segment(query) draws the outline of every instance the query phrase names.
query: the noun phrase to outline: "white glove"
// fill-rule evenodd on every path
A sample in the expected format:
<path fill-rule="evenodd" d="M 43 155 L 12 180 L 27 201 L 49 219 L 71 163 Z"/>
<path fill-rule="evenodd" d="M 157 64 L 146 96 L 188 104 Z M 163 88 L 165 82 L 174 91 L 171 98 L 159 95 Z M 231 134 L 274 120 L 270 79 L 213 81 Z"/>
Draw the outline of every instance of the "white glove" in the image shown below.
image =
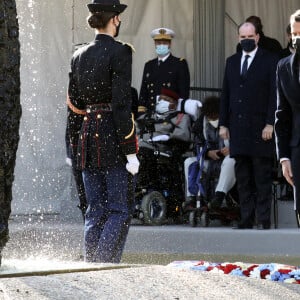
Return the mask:
<path fill-rule="evenodd" d="M 126 155 L 127 159 L 128 163 L 127 161 L 126 167 L 127 171 L 133 175 L 137 174 L 139 170 L 140 163 L 138 159 L 137 158 L 136 154 L 128 154 L 130 155 Z"/>
<path fill-rule="evenodd" d="M 169 135 L 159 135 L 154 137 L 153 136 L 152 141 L 150 138 L 150 141 L 156 142 L 161 141 L 167 141 L 171 138 L 170 137 Z"/>
<path fill-rule="evenodd" d="M 65 161 L 68 166 L 72 166 L 72 161 L 68 156 Z"/>
<path fill-rule="evenodd" d="M 191 99 L 187 99 L 184 104 L 184 111 L 185 113 L 190 115 L 195 122 L 198 118 L 200 114 L 200 107 L 202 107 L 202 103 L 198 100 Z"/>

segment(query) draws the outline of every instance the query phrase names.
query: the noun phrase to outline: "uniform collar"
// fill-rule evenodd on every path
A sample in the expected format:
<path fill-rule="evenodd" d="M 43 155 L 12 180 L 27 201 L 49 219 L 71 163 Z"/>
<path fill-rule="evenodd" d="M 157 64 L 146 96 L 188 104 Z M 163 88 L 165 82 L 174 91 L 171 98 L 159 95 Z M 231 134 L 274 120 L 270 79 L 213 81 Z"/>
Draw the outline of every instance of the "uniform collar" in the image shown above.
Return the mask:
<path fill-rule="evenodd" d="M 110 35 L 103 33 L 97 33 L 95 37 L 95 40 L 98 41 L 102 39 L 114 40 L 114 38 Z"/>
<path fill-rule="evenodd" d="M 160 61 L 165 62 L 167 58 L 172 54 L 170 53 L 169 52 L 166 56 L 162 57 L 158 57 L 158 61 Z"/>

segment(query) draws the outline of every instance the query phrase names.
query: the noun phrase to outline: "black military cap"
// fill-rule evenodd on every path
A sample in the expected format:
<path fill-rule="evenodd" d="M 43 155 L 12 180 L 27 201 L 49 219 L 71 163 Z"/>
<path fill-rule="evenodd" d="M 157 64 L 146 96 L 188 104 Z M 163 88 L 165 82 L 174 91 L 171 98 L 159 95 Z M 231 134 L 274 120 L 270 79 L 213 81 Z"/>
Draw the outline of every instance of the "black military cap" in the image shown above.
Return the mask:
<path fill-rule="evenodd" d="M 88 4 L 87 5 L 88 8 L 91 13 L 106 11 L 104 12 L 114 12 L 121 13 L 126 9 L 127 5 L 123 4 L 122 3 L 121 5 L 119 0 L 92 0 L 92 3 Z"/>

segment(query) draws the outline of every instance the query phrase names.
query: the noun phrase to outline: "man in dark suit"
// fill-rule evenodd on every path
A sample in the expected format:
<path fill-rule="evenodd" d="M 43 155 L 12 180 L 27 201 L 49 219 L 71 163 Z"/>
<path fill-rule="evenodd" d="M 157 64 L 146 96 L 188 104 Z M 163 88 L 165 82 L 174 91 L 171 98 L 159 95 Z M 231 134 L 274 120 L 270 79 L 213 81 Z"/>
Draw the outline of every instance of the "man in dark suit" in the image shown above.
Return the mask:
<path fill-rule="evenodd" d="M 297 216 L 298 226 L 300 219 L 299 217 L 300 213 L 300 137 L 300 102 L 299 97 L 300 93 L 299 76 L 300 50 L 300 10 L 297 10 L 290 18 L 293 47 L 297 50 L 295 53 L 283 59 L 278 63 L 277 72 L 277 105 L 275 126 L 277 153 L 279 159 L 281 163 L 283 175 L 286 179 L 294 188 L 294 192 L 295 208 Z"/>
<path fill-rule="evenodd" d="M 154 59 L 147 62 L 144 67 L 142 82 L 140 91 L 138 112 L 141 114 L 148 110 L 152 111 L 155 109 L 156 97 L 159 95 L 162 88 L 167 88 L 172 90 L 178 94 L 180 98 L 185 99 L 189 98 L 190 80 L 190 75 L 188 65 L 185 59 L 176 57 L 171 54 L 171 40 L 175 35 L 174 31 L 167 28 L 160 28 L 152 30 L 151 37 L 154 39 L 157 58 Z"/>
<path fill-rule="evenodd" d="M 272 186 L 272 172 L 274 152 L 273 128 L 276 104 L 276 72 L 277 56 L 257 46 L 260 37 L 253 23 L 245 22 L 239 26 L 238 30 L 240 43 L 243 50 L 233 55 L 227 59 L 221 98 L 220 117 L 219 123 L 220 127 L 220 136 L 224 139 L 230 139 L 230 156 L 236 159 L 235 169 L 240 202 L 241 221 L 237 229 L 253 228 L 255 209 L 259 229 L 270 229 L 270 221 Z"/>

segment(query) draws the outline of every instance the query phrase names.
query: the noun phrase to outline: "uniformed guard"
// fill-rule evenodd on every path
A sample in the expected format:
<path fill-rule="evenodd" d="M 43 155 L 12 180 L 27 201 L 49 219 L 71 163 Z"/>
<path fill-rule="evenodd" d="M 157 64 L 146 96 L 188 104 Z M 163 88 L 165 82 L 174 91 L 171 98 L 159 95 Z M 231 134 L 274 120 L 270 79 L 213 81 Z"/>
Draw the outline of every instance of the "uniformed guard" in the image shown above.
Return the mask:
<path fill-rule="evenodd" d="M 171 54 L 171 42 L 175 35 L 173 30 L 166 28 L 158 28 L 151 31 L 151 36 L 154 40 L 157 58 L 149 61 L 145 64 L 139 98 L 139 106 L 138 110 L 140 114 L 144 113 L 147 110 L 154 110 L 155 107 L 156 97 L 160 94 L 161 88 L 167 88 L 173 90 L 178 94 L 180 98 L 185 99 L 189 98 L 190 82 L 190 75 L 188 65 L 185 59 L 176 57 Z"/>
<path fill-rule="evenodd" d="M 121 24 L 120 15 L 128 5 L 120 4 L 119 0 L 93 0 L 91 4 L 87 5 L 90 12 L 88 22 L 91 28 L 95 28 L 96 33 L 95 40 L 75 52 L 71 62 L 71 68 L 68 95 L 68 128 L 72 150 L 72 161 L 77 162 L 77 166 L 82 169 L 84 183 L 88 207 L 85 216 L 85 261 L 90 262 L 107 262 L 116 263 L 120 262 L 128 231 L 132 213 L 134 187 L 133 182 L 133 176 L 138 172 L 139 162 L 136 156 L 137 146 L 134 122 L 131 110 L 131 86 L 132 48 L 126 44 L 114 40 L 118 33 Z"/>

